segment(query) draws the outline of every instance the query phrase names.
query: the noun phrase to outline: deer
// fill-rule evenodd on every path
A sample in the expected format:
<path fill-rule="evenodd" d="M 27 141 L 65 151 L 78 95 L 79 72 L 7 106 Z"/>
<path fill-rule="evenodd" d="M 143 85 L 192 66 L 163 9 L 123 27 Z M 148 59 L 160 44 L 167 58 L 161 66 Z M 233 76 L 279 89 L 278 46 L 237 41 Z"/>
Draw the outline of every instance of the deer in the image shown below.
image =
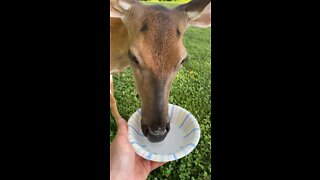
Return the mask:
<path fill-rule="evenodd" d="M 204 28 L 211 27 L 211 0 L 193 0 L 187 3 L 179 5 L 174 8 L 169 8 L 159 5 L 145 5 L 137 0 L 110 0 L 110 108 L 112 116 L 117 120 L 122 117 L 119 113 L 116 100 L 114 94 L 113 80 L 112 76 L 116 73 L 123 72 L 126 68 L 131 67 L 136 91 L 139 97 L 141 104 L 141 129 L 144 135 L 150 142 L 155 143 L 163 141 L 170 130 L 170 123 L 168 109 L 170 87 L 173 80 L 179 70 L 187 58 L 187 52 L 182 40 L 185 33 L 189 26 Z"/>

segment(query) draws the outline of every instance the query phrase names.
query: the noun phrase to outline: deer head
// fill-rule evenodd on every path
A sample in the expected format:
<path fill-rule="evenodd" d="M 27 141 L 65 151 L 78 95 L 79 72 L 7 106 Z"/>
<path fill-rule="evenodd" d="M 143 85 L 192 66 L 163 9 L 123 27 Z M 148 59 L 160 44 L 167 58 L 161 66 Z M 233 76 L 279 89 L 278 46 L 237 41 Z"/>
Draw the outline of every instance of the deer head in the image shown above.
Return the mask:
<path fill-rule="evenodd" d="M 141 101 L 141 111 L 142 113 L 141 126 L 143 132 L 150 142 L 160 142 L 165 138 L 170 129 L 170 123 L 168 113 L 168 101 L 171 83 L 176 74 L 187 57 L 187 53 L 182 40 L 184 34 L 189 26 L 204 27 L 211 27 L 211 0 L 195 0 L 172 9 L 157 5 L 148 6 L 142 4 L 136 0 L 110 0 L 110 17 L 116 18 L 120 18 L 128 31 L 129 42 L 128 57 L 133 73 L 136 89 Z"/>

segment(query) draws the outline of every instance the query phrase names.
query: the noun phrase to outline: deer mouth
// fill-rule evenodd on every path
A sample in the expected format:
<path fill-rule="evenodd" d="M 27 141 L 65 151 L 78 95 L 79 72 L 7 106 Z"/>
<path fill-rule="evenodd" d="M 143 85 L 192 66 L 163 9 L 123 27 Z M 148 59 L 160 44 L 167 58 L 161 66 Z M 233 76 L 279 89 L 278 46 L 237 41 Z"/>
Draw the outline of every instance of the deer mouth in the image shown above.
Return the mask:
<path fill-rule="evenodd" d="M 170 130 L 170 123 L 165 124 L 167 125 L 161 126 L 151 126 L 143 124 L 141 125 L 142 131 L 144 135 L 149 141 L 153 143 L 162 142 L 166 137 Z"/>

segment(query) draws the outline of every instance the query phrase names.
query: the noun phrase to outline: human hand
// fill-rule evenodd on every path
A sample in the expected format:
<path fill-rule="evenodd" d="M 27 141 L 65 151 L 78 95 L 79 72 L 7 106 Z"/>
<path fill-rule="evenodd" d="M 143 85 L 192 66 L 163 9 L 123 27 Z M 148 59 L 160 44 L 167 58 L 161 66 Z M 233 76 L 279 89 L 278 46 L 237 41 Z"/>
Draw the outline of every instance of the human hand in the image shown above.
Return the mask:
<path fill-rule="evenodd" d="M 120 117 L 117 121 L 117 125 L 118 127 L 116 136 L 110 147 L 110 180 L 116 180 L 120 179 L 123 180 L 136 179 L 138 180 L 142 179 L 146 179 L 150 172 L 159 167 L 165 164 L 165 162 L 156 162 L 145 159 L 136 154 L 132 146 L 129 142 L 128 137 L 128 128 L 127 124 L 125 120 Z"/>

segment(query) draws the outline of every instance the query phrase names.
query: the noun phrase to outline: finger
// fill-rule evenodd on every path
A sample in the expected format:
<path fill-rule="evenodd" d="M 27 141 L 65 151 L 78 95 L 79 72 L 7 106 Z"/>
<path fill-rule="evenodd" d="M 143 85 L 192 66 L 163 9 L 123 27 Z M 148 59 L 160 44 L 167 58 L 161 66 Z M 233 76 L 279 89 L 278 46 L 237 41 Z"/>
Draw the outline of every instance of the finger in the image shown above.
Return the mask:
<path fill-rule="evenodd" d="M 150 161 L 142 157 L 136 153 L 135 156 L 136 154 L 136 161 L 142 162 L 147 161 L 145 162 Z"/>
<path fill-rule="evenodd" d="M 116 120 L 117 124 L 117 132 L 122 132 L 126 133 L 128 130 L 126 119 L 125 121 L 123 118 L 119 118 Z"/>
<path fill-rule="evenodd" d="M 168 162 L 157 162 L 151 161 L 151 167 L 152 171 L 163 165 L 167 163 Z"/>

